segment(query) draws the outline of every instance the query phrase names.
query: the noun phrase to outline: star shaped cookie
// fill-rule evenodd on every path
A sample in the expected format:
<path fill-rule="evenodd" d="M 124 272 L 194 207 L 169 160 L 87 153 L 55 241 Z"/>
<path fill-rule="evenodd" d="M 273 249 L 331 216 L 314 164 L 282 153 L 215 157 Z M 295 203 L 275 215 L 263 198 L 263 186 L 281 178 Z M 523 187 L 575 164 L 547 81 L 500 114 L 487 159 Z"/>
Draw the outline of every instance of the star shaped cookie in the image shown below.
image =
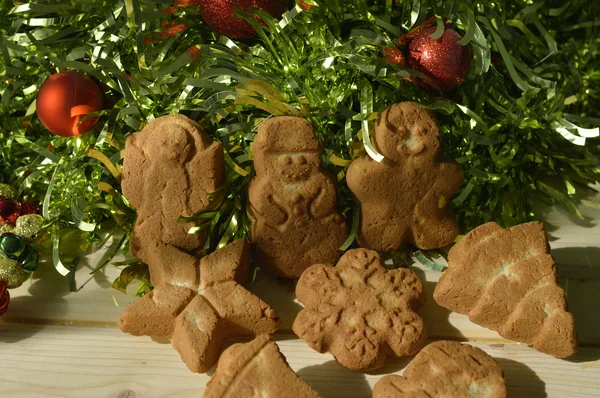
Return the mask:
<path fill-rule="evenodd" d="M 297 299 L 306 306 L 298 315 L 293 324 L 293 331 L 312 348 L 319 352 L 330 352 L 341 365 L 353 370 L 366 371 L 382 367 L 388 353 L 398 357 L 413 355 L 421 348 L 427 337 L 424 321 L 416 312 L 425 302 L 426 298 L 423 283 L 413 271 L 406 269 L 387 270 L 377 252 L 365 249 L 348 250 L 335 267 L 324 265 L 313 265 L 302 274 L 296 289 Z"/>
<path fill-rule="evenodd" d="M 195 372 L 205 373 L 215 364 L 221 351 L 223 341 L 231 339 L 253 337 L 257 335 L 276 331 L 281 324 L 278 313 L 264 302 L 247 290 L 240 284 L 247 278 L 250 255 L 248 241 L 241 239 L 201 259 L 199 267 L 193 269 L 179 270 L 164 276 L 163 282 L 150 293 L 131 305 L 122 314 L 118 325 L 122 331 L 138 336 L 142 335 L 170 339 L 173 346 L 179 353 L 189 369 Z"/>

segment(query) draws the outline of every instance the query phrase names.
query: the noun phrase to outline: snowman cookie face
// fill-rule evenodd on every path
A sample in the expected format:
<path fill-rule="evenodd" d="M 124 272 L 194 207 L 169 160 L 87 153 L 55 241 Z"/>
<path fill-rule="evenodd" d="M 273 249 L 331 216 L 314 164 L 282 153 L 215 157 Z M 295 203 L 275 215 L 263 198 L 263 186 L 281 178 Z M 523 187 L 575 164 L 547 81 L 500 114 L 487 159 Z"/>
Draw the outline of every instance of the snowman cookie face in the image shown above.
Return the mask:
<path fill-rule="evenodd" d="M 255 168 L 258 176 L 267 176 L 272 180 L 279 180 L 285 183 L 304 181 L 308 180 L 311 176 L 320 171 L 320 156 L 321 148 L 319 143 L 314 137 L 311 125 L 305 119 L 290 117 L 278 117 L 264 122 L 254 144 L 255 160 Z"/>
<path fill-rule="evenodd" d="M 276 164 L 273 170 L 283 182 L 290 182 L 305 181 L 313 174 L 319 171 L 320 159 L 318 154 L 309 152 L 288 153 L 284 152 L 280 153 L 274 154 Z"/>

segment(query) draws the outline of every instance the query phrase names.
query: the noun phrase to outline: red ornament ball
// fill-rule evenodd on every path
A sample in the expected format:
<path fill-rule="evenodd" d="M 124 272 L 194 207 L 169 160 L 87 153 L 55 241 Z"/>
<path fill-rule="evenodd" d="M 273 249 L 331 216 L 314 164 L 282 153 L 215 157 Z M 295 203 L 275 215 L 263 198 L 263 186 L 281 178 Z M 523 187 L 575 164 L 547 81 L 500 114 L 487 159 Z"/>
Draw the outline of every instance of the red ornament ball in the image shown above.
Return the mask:
<path fill-rule="evenodd" d="M 4 315 L 7 312 L 10 300 L 10 295 L 5 282 L 1 280 L 0 281 L 0 316 Z"/>
<path fill-rule="evenodd" d="M 28 201 L 24 201 L 22 202 L 21 203 L 21 208 L 20 215 L 22 215 L 41 214 L 41 209 L 42 211 L 40 204 Z"/>
<path fill-rule="evenodd" d="M 461 46 L 458 42 L 462 37 L 454 29 L 445 29 L 441 38 L 434 40 L 429 36 L 435 32 L 435 26 L 424 30 L 409 43 L 407 56 L 410 67 L 424 74 L 435 82 L 441 91 L 449 91 L 455 89 L 463 83 L 470 70 L 472 59 L 472 54 L 469 46 Z M 427 80 L 422 80 L 425 85 L 433 87 Z"/>
<path fill-rule="evenodd" d="M 276 18 L 280 18 L 287 9 L 288 4 L 287 0 L 203 0 L 198 3 L 201 15 L 205 23 L 215 31 L 232 39 L 241 40 L 248 40 L 256 37 L 256 32 L 251 24 L 242 19 L 234 17 L 234 11 L 239 10 L 248 11 L 250 7 L 261 9 L 267 12 Z M 257 16 L 253 17 L 259 22 L 262 20 Z"/>
<path fill-rule="evenodd" d="M 77 71 L 68 71 L 52 75 L 42 84 L 36 101 L 37 113 L 43 125 L 54 134 L 65 137 L 81 136 L 90 131 L 96 124 L 98 118 L 90 118 L 79 124 L 84 117 L 103 108 L 103 95 L 96 83 L 89 77 Z"/>
<path fill-rule="evenodd" d="M 14 200 L 6 198 L 0 196 L 0 223 L 5 225 L 10 224 L 14 224 L 19 216 L 21 215 L 21 204 Z"/>

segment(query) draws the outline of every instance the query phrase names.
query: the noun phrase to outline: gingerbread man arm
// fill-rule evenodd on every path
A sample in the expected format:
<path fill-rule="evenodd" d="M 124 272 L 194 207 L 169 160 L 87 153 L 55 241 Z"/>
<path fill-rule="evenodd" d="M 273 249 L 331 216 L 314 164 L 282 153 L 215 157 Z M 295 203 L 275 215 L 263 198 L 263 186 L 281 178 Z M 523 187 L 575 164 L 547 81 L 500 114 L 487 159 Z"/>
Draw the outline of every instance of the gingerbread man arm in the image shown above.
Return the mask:
<path fill-rule="evenodd" d="M 378 173 L 378 170 L 368 167 L 369 163 L 373 161 L 368 158 L 358 158 L 350 166 L 347 173 L 347 184 L 350 189 L 357 197 L 360 201 L 363 197 L 369 183 Z"/>
<path fill-rule="evenodd" d="M 316 192 L 316 196 L 310 205 L 310 213 L 314 219 L 322 219 L 335 212 L 336 206 L 336 188 L 331 178 L 323 174 L 319 173 L 315 179 L 316 181 L 316 186 L 319 187 Z"/>
<path fill-rule="evenodd" d="M 463 180 L 461 171 L 459 166 L 453 163 L 441 163 L 437 172 L 437 177 L 432 187 L 423 198 L 415 207 L 413 221 L 411 226 L 413 235 L 414 244 L 421 249 L 431 249 L 445 246 L 451 243 L 458 234 L 459 230 L 458 225 L 452 211 L 451 197 L 455 191 L 459 188 Z M 432 225 L 438 225 L 436 229 L 429 228 Z"/>
<path fill-rule="evenodd" d="M 145 179 L 143 173 L 148 167 L 148 161 L 144 153 L 143 147 L 144 143 L 142 138 L 137 133 L 129 136 L 126 141 L 123 169 L 122 182 L 122 190 L 125 197 L 135 208 L 139 208 L 143 202 L 144 183 Z M 143 176 L 135 175 L 135 172 L 141 170 Z"/>
<path fill-rule="evenodd" d="M 248 194 L 251 212 L 252 212 L 254 217 L 261 217 L 267 225 L 274 226 L 282 225 L 287 221 L 289 217 L 284 207 L 279 204 L 274 196 L 273 189 L 269 182 L 260 178 L 255 178 L 250 184 Z"/>

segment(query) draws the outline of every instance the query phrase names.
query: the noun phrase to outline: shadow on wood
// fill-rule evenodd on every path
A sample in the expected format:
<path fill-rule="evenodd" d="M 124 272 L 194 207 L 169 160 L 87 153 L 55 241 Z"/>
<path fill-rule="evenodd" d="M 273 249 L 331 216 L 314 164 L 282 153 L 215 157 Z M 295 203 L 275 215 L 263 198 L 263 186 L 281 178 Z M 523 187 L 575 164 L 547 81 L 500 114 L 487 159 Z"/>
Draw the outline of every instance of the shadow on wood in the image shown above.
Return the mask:
<path fill-rule="evenodd" d="M 556 260 L 560 283 L 566 291 L 569 311 L 575 316 L 576 328 L 580 342 L 584 344 L 600 344 L 600 318 L 597 313 L 600 306 L 600 247 L 573 247 L 571 248 L 562 248 L 553 250 L 552 254 Z"/>
<path fill-rule="evenodd" d="M 502 358 L 495 358 L 503 370 L 505 377 L 507 387 L 508 397 L 519 398 L 545 398 L 548 396 L 545 388 L 545 384 L 531 368 L 520 362 Z"/>
<path fill-rule="evenodd" d="M 282 325 L 278 333 L 287 334 L 293 334 L 292 329 L 292 325 L 297 315 L 304 307 L 296 302 L 295 287 L 296 281 L 287 279 L 278 278 L 261 270 L 257 270 L 256 278 L 253 283 L 245 287 L 277 311 L 282 321 Z"/>
<path fill-rule="evenodd" d="M 424 307 L 417 313 L 424 318 L 426 324 L 428 335 L 430 338 L 435 334 L 436 339 L 449 339 L 462 341 L 466 340 L 462 332 L 449 322 L 451 311 L 437 304 L 433 297 L 433 293 L 437 284 L 436 282 L 430 281 L 426 281 L 426 276 L 424 271 L 414 267 L 410 267 L 419 277 L 423 281 L 427 295 L 427 300 Z"/>
<path fill-rule="evenodd" d="M 52 318 L 58 320 L 53 323 L 58 323 L 68 311 L 68 303 L 63 297 L 70 293 L 67 282 L 67 279 L 57 272 L 50 261 L 41 260 L 38 270 L 31 277 L 20 289 L 27 289 L 28 295 L 11 296 L 8 313 L 3 317 L 3 321 L 7 323 L 47 323 L 38 319 L 33 313 L 38 314 L 41 312 L 47 314 L 52 314 Z M 35 313 L 30 309 L 35 308 Z"/>
<path fill-rule="evenodd" d="M 600 347 L 593 347 L 583 346 L 585 347 L 580 347 L 578 353 L 574 356 L 565 360 L 572 363 L 578 363 L 582 364 L 580 369 L 584 369 L 592 367 L 600 367 L 600 365 L 598 362 L 600 359 Z"/>
<path fill-rule="evenodd" d="M 383 367 L 375 370 L 366 372 L 367 375 L 371 375 L 383 377 L 383 376 L 394 373 L 397 373 L 405 369 L 414 358 L 414 356 L 398 358 L 394 358 L 388 355 L 388 356 Z"/>
<path fill-rule="evenodd" d="M 9 326 L 7 322 L 0 321 L 0 342 L 9 344 L 16 343 L 27 340 L 39 332 L 44 328 L 44 325 L 33 325 L 29 324 L 17 325 L 13 324 Z"/>
<path fill-rule="evenodd" d="M 368 383 L 364 374 L 344 368 L 335 361 L 329 361 L 322 364 L 305 367 L 297 372 L 298 376 L 309 384 L 325 398 L 363 398 L 372 396 L 372 390 Z"/>

